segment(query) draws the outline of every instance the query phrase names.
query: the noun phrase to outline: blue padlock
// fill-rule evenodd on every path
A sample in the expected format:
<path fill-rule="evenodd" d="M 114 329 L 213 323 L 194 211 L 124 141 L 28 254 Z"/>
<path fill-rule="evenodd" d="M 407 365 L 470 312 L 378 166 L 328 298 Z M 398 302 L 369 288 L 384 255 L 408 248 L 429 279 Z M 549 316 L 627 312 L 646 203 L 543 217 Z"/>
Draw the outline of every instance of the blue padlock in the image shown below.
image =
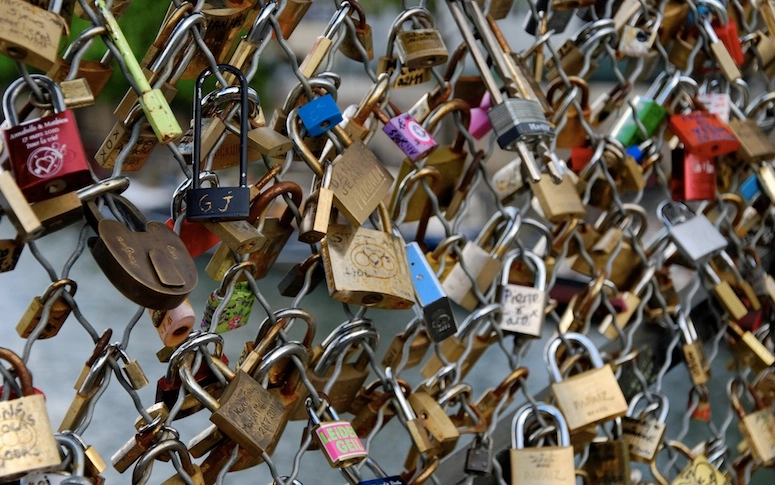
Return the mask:
<path fill-rule="evenodd" d="M 362 481 L 357 485 L 406 485 L 406 482 L 399 476 L 392 476 L 390 477 L 373 479 L 369 480 Z"/>
<path fill-rule="evenodd" d="M 751 174 L 740 186 L 740 194 L 746 202 L 750 203 L 757 195 L 761 193 L 761 188 L 759 184 L 758 176 L 755 174 Z"/>
<path fill-rule="evenodd" d="M 298 115 L 309 135 L 315 137 L 323 134 L 338 124 L 343 120 L 342 114 L 331 94 L 327 94 L 313 100 L 302 106 L 298 110 Z"/>
<path fill-rule="evenodd" d="M 213 73 L 208 67 L 198 76 L 195 87 L 194 115 L 193 166 L 192 186 L 186 194 L 186 218 L 191 221 L 216 222 L 247 219 L 250 212 L 250 191 L 247 185 L 247 149 L 248 145 L 247 134 L 249 129 L 248 116 L 250 109 L 248 101 L 248 84 L 242 71 L 230 65 L 222 64 L 216 66 L 220 72 L 227 71 L 231 73 L 239 80 L 240 90 L 240 170 L 239 187 L 225 187 L 213 186 L 206 188 L 201 188 L 199 179 L 201 159 L 202 87 L 205 79 Z"/>

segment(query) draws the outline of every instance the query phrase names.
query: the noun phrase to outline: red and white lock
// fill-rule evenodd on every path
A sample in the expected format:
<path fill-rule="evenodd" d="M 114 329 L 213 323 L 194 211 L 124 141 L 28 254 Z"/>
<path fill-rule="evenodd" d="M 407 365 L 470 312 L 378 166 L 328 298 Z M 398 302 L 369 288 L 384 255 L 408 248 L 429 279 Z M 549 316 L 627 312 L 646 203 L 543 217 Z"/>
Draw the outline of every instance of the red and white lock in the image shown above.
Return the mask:
<path fill-rule="evenodd" d="M 40 118 L 32 119 L 20 123 L 13 103 L 27 86 L 25 79 L 20 78 L 13 82 L 5 92 L 3 99 L 3 109 L 5 117 L 11 126 L 3 131 L 5 141 L 13 173 L 21 190 L 29 202 L 41 201 L 67 191 L 72 191 L 90 184 L 92 179 L 75 118 L 71 110 L 66 109 L 63 95 L 58 85 L 47 76 L 32 73 L 31 78 L 43 91 L 48 93 L 54 113 Z"/>

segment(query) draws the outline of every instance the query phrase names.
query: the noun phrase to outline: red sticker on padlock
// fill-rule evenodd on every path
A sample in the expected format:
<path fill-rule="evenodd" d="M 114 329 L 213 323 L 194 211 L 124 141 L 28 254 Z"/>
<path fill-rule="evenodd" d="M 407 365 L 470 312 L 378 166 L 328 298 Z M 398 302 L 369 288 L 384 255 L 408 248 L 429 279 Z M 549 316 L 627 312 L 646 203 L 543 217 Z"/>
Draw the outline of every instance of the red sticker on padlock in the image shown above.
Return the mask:
<path fill-rule="evenodd" d="M 205 225 L 201 223 L 184 220 L 181 226 L 180 237 L 192 257 L 197 257 L 213 247 L 219 243 L 220 239 L 207 229 Z M 174 220 L 168 219 L 165 223 L 169 228 L 174 230 Z"/>

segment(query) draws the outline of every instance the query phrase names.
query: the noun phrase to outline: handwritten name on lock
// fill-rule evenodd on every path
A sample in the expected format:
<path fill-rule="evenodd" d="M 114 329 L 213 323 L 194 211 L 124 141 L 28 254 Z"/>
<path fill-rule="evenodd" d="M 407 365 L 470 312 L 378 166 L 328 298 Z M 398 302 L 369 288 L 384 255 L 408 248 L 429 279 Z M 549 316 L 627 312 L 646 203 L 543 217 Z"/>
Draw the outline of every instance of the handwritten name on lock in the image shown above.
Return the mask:
<path fill-rule="evenodd" d="M 12 58 L 15 51 L 21 59 L 26 57 L 25 49 L 33 49 L 43 59 L 55 59 L 59 42 L 59 37 L 52 37 L 52 33 L 61 33 L 63 23 L 54 15 L 41 15 L 41 8 L 25 2 L 10 0 L 0 0 L 0 41 L 0 49 L 7 51 Z M 34 66 L 45 70 L 54 63 L 45 62 Z"/>
<path fill-rule="evenodd" d="M 355 277 L 362 277 L 388 279 L 395 277 L 398 272 L 398 265 L 392 253 L 384 247 L 384 242 L 375 238 L 364 232 L 353 234 L 337 231 L 336 227 L 332 227 L 328 235 L 329 245 L 346 251 L 352 266 L 342 268 L 345 274 Z"/>
<path fill-rule="evenodd" d="M 7 465 L 13 467 L 13 461 L 29 459 L 30 456 L 38 456 L 41 452 L 36 448 L 37 434 L 35 429 L 36 419 L 25 407 L 23 400 L 16 399 L 0 403 L 0 473 Z"/>

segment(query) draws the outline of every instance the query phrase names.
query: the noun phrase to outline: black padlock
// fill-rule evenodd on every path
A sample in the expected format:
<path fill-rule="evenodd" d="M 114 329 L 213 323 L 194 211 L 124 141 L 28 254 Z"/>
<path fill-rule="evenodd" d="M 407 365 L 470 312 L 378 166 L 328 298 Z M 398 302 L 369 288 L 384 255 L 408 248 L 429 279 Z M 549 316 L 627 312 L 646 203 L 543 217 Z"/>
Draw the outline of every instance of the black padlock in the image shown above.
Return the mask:
<path fill-rule="evenodd" d="M 493 454 L 493 443 L 491 439 L 484 439 L 477 437 L 471 444 L 467 451 L 464 471 L 468 474 L 483 476 L 490 475 L 492 470 Z"/>
<path fill-rule="evenodd" d="M 250 211 L 250 191 L 247 185 L 247 140 L 249 107 L 248 100 L 248 87 L 246 79 L 242 71 L 232 66 L 220 63 L 217 67 L 220 72 L 227 71 L 231 73 L 240 81 L 240 178 L 238 187 L 217 187 L 201 188 L 199 176 L 201 161 L 202 85 L 207 77 L 213 73 L 210 69 L 206 69 L 198 76 L 195 87 L 194 114 L 193 167 L 193 183 L 186 195 L 186 218 L 191 221 L 214 222 L 248 219 Z"/>

